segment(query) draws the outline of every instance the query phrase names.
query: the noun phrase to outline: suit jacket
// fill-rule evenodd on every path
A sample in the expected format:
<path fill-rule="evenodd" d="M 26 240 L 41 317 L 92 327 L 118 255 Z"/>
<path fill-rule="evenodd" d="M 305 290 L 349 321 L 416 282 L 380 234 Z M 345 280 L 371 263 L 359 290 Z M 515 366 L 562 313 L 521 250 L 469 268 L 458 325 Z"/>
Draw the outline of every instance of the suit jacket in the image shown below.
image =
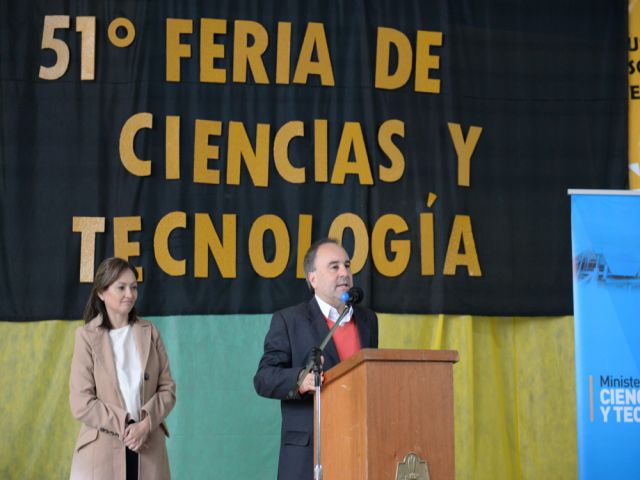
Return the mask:
<path fill-rule="evenodd" d="M 122 440 L 127 423 L 128 415 L 118 382 L 113 352 L 108 331 L 100 326 L 103 319 L 99 316 L 76 330 L 75 342 L 70 375 L 70 405 L 73 416 L 82 423 L 74 450 L 71 471 L 71 479 L 86 479 L 104 480 L 125 479 L 125 446 Z M 150 417 L 151 431 L 146 443 L 146 448 L 139 453 L 139 479 L 169 479 L 170 475 L 165 439 L 169 434 L 164 420 L 175 404 L 175 383 L 171 377 L 167 354 L 158 330 L 150 321 L 139 320 L 132 324 L 132 330 L 144 373 L 141 396 L 141 411 Z"/>
<path fill-rule="evenodd" d="M 299 374 L 306 365 L 310 350 L 314 347 L 318 347 L 329 332 L 326 320 L 314 297 L 311 301 L 276 312 L 273 316 L 264 344 L 264 352 L 254 378 L 254 385 L 258 395 L 281 400 L 282 425 L 278 474 L 278 480 L 303 480 L 313 478 L 313 394 L 307 394 L 303 396 L 289 394 L 297 384 Z M 378 322 L 375 313 L 367 309 L 354 306 L 354 320 L 359 333 L 361 348 L 378 348 Z M 332 339 L 327 345 L 323 353 L 325 358 L 323 369 L 327 370 L 340 362 L 335 344 Z"/>

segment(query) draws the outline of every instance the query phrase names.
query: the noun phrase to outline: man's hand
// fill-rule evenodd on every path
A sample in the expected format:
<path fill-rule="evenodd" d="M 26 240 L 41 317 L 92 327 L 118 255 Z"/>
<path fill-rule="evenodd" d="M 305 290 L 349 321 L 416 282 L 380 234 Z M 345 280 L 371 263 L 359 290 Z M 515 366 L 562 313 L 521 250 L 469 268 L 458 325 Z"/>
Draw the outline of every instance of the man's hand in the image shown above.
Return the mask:
<path fill-rule="evenodd" d="M 302 395 L 309 391 L 315 391 L 315 376 L 313 372 L 309 372 L 306 376 L 300 386 L 298 392 Z M 309 359 L 314 365 L 317 364 L 322 368 L 324 361 L 324 355 L 323 357 L 322 352 L 319 348 L 315 347 L 310 351 Z M 320 375 L 320 384 L 322 385 L 324 378 L 324 373 L 325 372 L 321 371 Z"/>
<path fill-rule="evenodd" d="M 313 372 L 307 374 L 303 381 L 298 390 L 301 395 L 305 394 L 306 392 L 315 390 L 315 376 Z M 320 381 L 321 386 L 324 379 L 324 372 L 321 372 Z"/>

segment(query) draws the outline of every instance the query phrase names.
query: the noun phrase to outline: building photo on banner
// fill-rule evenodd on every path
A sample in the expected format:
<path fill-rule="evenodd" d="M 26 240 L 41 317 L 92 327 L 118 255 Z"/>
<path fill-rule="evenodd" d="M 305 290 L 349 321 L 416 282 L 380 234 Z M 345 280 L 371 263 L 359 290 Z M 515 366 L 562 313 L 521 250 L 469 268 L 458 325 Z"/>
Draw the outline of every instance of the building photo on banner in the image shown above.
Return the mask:
<path fill-rule="evenodd" d="M 607 201 L 637 198 L 616 193 L 640 187 L 640 90 L 639 15 L 634 1 L 610 0 L 516 2 L 408 0 L 198 2 L 191 0 L 73 2 L 24 0 L 0 3 L 0 479 L 129 478 L 219 479 L 230 478 L 356 478 L 559 479 L 626 478 L 622 471 L 635 471 L 637 411 L 636 337 L 632 324 L 636 284 L 634 213 Z"/>

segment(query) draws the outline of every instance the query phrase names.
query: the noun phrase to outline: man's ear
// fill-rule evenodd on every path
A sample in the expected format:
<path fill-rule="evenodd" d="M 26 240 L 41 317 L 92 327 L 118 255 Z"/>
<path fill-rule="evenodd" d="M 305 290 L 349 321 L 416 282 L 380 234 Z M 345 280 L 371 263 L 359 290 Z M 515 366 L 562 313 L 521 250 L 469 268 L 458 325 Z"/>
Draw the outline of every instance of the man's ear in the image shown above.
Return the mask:
<path fill-rule="evenodd" d="M 312 271 L 308 273 L 308 275 L 307 279 L 310 286 L 315 290 L 317 284 L 317 280 L 316 273 L 313 271 Z"/>

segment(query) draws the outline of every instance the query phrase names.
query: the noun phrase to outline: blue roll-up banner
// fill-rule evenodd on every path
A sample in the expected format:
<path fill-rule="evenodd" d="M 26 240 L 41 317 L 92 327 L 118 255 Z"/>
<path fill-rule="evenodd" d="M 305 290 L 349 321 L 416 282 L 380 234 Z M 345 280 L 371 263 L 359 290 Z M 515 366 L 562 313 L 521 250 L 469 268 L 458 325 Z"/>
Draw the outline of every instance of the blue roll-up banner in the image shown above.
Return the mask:
<path fill-rule="evenodd" d="M 575 352 L 577 401 L 578 468 L 580 480 L 640 478 L 640 199 L 640 193 L 624 191 L 570 190 L 572 205 L 572 230 Z"/>

